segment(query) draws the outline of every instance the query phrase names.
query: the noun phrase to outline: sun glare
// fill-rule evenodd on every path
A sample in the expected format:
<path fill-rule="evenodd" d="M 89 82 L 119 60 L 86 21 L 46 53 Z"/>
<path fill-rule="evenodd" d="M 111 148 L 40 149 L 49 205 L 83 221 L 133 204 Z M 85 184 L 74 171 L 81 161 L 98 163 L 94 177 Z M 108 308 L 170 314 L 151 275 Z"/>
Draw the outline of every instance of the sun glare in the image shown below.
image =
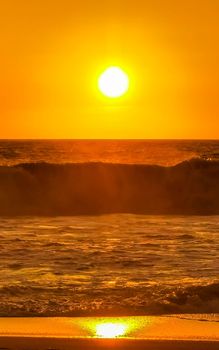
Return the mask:
<path fill-rule="evenodd" d="M 98 83 L 99 90 L 106 96 L 110 98 L 114 98 L 119 97 L 125 94 L 127 91 L 129 87 L 129 80 L 128 76 L 121 68 L 117 67 L 109 67 L 108 69 L 103 72 L 99 78 Z"/>
<path fill-rule="evenodd" d="M 126 332 L 127 327 L 125 324 L 117 323 L 104 323 L 96 326 L 96 334 L 98 337 L 107 338 L 117 338 L 115 337 L 123 336 Z"/>

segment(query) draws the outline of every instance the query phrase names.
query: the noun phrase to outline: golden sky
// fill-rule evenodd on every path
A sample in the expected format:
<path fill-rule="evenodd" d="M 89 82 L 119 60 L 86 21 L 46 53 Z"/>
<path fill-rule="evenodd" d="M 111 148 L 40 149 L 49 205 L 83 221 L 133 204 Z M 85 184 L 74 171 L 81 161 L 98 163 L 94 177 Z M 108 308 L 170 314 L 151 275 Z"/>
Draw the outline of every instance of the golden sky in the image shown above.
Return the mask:
<path fill-rule="evenodd" d="M 0 115 L 1 121 L 0 138 L 219 138 L 219 100 L 218 96 L 219 74 L 219 0 L 186 0 L 182 1 L 170 0 L 114 0 L 110 1 L 86 0 L 7 0 L 0 3 Z M 124 97 L 111 100 L 101 95 L 97 88 L 97 79 L 104 69 L 112 65 L 121 66 L 130 77 L 130 90 Z"/>

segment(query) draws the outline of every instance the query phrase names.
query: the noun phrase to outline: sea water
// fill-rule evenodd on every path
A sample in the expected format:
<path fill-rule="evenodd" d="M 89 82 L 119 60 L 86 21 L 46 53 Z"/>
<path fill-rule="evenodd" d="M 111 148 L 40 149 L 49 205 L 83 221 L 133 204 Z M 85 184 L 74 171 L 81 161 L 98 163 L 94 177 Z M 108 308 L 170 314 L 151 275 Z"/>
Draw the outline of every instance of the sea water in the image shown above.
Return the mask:
<path fill-rule="evenodd" d="M 218 214 L 219 200 L 217 194 L 219 180 L 218 165 L 219 141 L 95 141 L 0 141 L 0 316 L 95 315 L 118 315 L 182 313 L 219 313 L 219 218 Z"/>

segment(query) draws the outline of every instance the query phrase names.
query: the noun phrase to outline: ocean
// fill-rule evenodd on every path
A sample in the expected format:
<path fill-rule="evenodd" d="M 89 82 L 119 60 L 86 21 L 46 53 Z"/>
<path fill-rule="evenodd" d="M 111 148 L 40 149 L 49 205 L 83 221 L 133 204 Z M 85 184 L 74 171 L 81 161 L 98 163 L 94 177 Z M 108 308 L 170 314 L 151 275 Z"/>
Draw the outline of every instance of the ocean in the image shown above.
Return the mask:
<path fill-rule="evenodd" d="M 2 140 L 0 146 L 0 316 L 68 316 L 91 315 L 147 315 L 185 313 L 219 313 L 219 141 L 107 140 L 103 141 L 63 140 L 20 141 Z"/>

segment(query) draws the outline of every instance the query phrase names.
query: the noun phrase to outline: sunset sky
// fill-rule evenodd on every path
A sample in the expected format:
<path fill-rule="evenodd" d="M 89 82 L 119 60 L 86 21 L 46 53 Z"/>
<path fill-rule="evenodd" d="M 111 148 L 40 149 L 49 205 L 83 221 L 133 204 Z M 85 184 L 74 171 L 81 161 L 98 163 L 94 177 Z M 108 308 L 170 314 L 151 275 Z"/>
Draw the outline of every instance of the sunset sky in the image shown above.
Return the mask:
<path fill-rule="evenodd" d="M 0 101 L 1 117 L 0 138 L 213 138 L 219 138 L 219 100 L 218 96 L 219 72 L 219 23 L 219 0 L 186 0 L 182 1 L 170 0 L 114 0 L 110 1 L 38 0 L 7 0 L 0 3 L 0 33 L 1 37 L 0 58 Z M 110 99 L 102 95 L 97 87 L 98 76 L 109 66 L 119 66 L 128 74 L 130 81 L 130 88 L 127 94 L 117 99 Z"/>

